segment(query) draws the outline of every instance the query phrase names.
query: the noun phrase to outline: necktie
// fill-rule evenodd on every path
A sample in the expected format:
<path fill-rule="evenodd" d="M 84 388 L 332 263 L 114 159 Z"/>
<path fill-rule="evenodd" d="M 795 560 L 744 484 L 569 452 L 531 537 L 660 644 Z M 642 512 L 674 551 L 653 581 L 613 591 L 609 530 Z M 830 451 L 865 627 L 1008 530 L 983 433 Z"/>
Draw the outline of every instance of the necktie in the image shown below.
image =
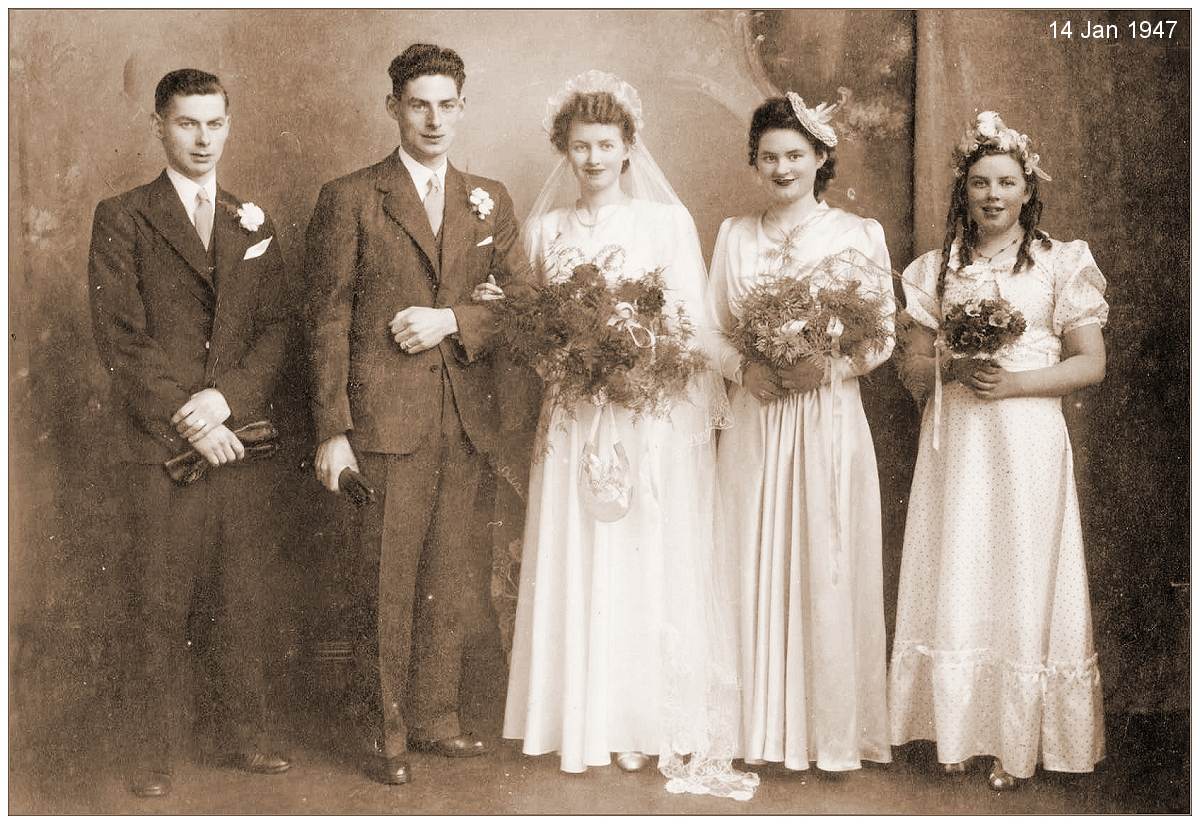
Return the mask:
<path fill-rule="evenodd" d="M 197 202 L 194 217 L 195 228 L 206 250 L 210 247 L 213 222 L 213 205 L 206 190 L 202 188 L 197 192 Z"/>
<path fill-rule="evenodd" d="M 439 182 L 437 174 L 430 177 L 428 191 L 424 200 L 424 207 L 428 217 L 432 231 L 435 236 L 439 233 L 443 217 L 444 203 L 444 194 Z"/>

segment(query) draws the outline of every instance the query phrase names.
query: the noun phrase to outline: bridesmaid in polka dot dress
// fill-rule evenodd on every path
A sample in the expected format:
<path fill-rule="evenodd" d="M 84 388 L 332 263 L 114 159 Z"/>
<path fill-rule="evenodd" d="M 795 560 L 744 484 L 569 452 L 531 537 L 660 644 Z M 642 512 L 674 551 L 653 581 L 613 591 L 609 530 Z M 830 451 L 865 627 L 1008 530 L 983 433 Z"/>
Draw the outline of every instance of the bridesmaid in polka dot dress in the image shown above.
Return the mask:
<path fill-rule="evenodd" d="M 955 149 L 956 173 L 943 248 L 922 255 L 904 271 L 908 313 L 915 319 L 901 372 L 917 394 L 928 394 L 907 520 L 889 685 L 892 744 L 918 739 L 936 740 L 938 760 L 947 773 L 964 772 L 974 756 L 992 756 L 987 782 L 995 790 L 1010 790 L 1037 769 L 1089 773 L 1104 754 L 1102 696 L 1092 637 L 1090 606 L 1071 448 L 1061 408 L 1061 396 L 1100 382 L 1105 375 L 1105 281 L 1084 241 L 1055 241 L 1036 228 L 1042 208 L 1038 180 L 1048 180 L 1026 136 L 1006 127 L 994 112 L 983 112 Z M 951 307 L 974 298 L 1000 298 L 1011 304 L 1026 317 L 1027 331 L 988 361 L 934 355 L 939 321 Z M 943 369 L 939 423 L 935 414 L 935 366 Z"/>

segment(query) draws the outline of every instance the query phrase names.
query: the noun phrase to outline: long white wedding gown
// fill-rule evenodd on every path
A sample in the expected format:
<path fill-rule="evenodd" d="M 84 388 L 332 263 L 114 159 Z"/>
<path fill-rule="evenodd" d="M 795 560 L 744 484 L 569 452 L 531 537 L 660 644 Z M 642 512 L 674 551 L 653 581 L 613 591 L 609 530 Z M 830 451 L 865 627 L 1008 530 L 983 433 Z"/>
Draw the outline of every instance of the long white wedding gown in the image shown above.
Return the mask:
<path fill-rule="evenodd" d="M 873 442 L 860 399 L 858 377 L 849 368 L 843 380 L 803 393 L 793 393 L 764 404 L 737 385 L 730 390 L 735 423 L 720 438 L 719 470 L 732 550 L 741 558 L 740 638 L 743 694 L 743 743 L 746 762 L 781 762 L 790 769 L 852 770 L 864 760 L 889 763 L 880 494 Z M 739 299 L 766 275 L 806 276 L 825 257 L 851 248 L 876 264 L 855 277 L 885 298 L 888 326 L 894 313 L 888 254 L 880 224 L 821 203 L 784 250 L 766 232 L 759 214 L 727 219 L 720 229 L 711 267 L 710 303 L 718 324 L 728 332 L 734 325 Z M 737 382 L 743 358 L 727 341 L 720 361 L 724 376 Z M 858 374 L 869 372 L 890 356 L 892 341 L 869 356 Z"/>
<path fill-rule="evenodd" d="M 670 790 L 749 798 L 758 778 L 732 770 L 739 725 L 736 656 L 736 596 L 734 559 L 714 541 L 718 523 L 714 428 L 727 410 L 718 375 L 709 371 L 694 380 L 688 398 L 674 404 L 669 416 L 634 419 L 628 410 L 614 407 L 613 426 L 604 419 L 599 432 L 602 453 L 619 439 L 628 455 L 634 488 L 630 511 L 618 522 L 599 522 L 582 507 L 578 486 L 582 452 L 600 409 L 585 403 L 568 412 L 551 404 L 549 389 L 542 413 L 548 451 L 532 466 L 515 629 L 503 735 L 522 740 L 525 754 L 559 753 L 561 769 L 571 773 L 610 763 L 612 752 L 635 751 L 658 756 Z M 580 263 L 610 261 L 605 278 L 639 277 L 663 265 L 668 305 L 681 303 L 695 322 L 703 319 L 705 273 L 693 222 L 684 207 L 633 199 L 603 208 L 594 226 L 583 225 L 573 208 L 552 211 L 526 226 L 526 246 L 544 281 L 563 279 Z"/>

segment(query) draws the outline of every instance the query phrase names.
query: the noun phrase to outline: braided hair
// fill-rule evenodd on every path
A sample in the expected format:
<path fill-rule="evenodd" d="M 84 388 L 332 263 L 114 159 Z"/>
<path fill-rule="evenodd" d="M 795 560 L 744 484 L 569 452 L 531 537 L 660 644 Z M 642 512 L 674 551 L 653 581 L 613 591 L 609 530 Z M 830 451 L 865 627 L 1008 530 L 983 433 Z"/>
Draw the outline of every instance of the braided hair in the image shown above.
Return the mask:
<path fill-rule="evenodd" d="M 964 157 L 958 165 L 948 213 L 936 289 L 936 299 L 939 306 L 944 293 L 945 276 L 948 269 L 952 244 L 961 233 L 957 264 L 961 268 L 973 263 L 975 247 L 978 241 L 978 227 L 970 217 L 967 194 L 968 171 L 980 158 L 990 155 L 1009 155 L 1023 168 L 1023 159 L 1018 151 L 1005 151 L 995 147 L 983 145 Z M 1044 248 L 1050 249 L 1049 235 L 1037 228 L 1043 209 L 1043 204 L 1039 196 L 1037 176 L 1031 172 L 1023 175 L 1030 197 L 1020 210 L 1018 221 L 1024 231 L 1012 272 L 1016 273 L 1032 265 L 1029 249 L 1034 241 L 1040 242 Z"/>

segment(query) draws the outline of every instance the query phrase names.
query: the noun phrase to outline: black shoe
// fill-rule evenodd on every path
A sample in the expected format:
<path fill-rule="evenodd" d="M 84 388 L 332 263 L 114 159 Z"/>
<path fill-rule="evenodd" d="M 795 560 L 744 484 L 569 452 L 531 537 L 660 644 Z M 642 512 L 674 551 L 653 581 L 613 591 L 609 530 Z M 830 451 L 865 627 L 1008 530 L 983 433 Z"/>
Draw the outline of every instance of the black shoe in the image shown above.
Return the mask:
<path fill-rule="evenodd" d="M 291 765 L 289 760 L 277 754 L 257 751 L 237 752 L 228 757 L 229 766 L 248 772 L 259 774 L 279 774 L 287 771 Z"/>
<path fill-rule="evenodd" d="M 409 783 L 411 776 L 408 763 L 404 756 L 389 758 L 381 756 L 374 756 L 368 770 L 370 776 L 381 783 L 388 785 L 401 785 Z"/>
<path fill-rule="evenodd" d="M 138 771 L 130 782 L 129 789 L 136 796 L 143 798 L 153 798 L 167 796 L 171 790 L 171 778 L 169 774 L 163 771 L 144 769 Z"/>
<path fill-rule="evenodd" d="M 408 747 L 414 751 L 432 753 L 453 758 L 473 757 L 486 753 L 488 748 L 483 741 L 468 732 L 458 735 L 432 741 L 425 741 L 409 738 Z"/>

